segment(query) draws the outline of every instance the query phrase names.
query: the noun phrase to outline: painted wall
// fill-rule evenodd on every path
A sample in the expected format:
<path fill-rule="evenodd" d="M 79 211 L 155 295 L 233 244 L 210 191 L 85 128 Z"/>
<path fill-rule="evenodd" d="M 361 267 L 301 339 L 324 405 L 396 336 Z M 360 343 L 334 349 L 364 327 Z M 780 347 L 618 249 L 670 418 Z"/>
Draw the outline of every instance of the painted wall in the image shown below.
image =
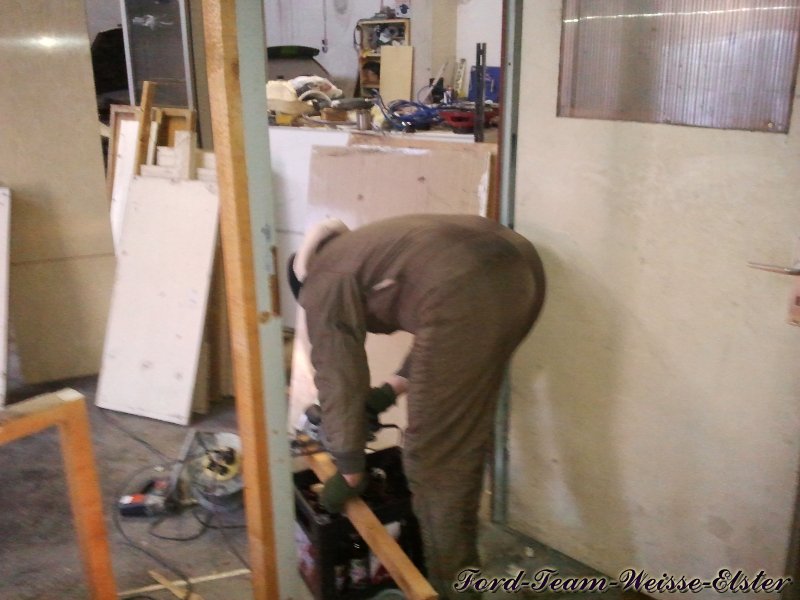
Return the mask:
<path fill-rule="evenodd" d="M 456 59 L 466 58 L 467 62 L 467 74 L 470 67 L 474 66 L 476 55 L 476 44 L 484 41 L 487 45 L 487 66 L 500 66 L 501 62 L 502 40 L 502 0 L 459 0 L 457 11 Z"/>
<path fill-rule="evenodd" d="M 467 59 L 469 65 L 475 64 L 475 43 L 487 41 L 487 65 L 500 66 L 502 0 L 408 0 L 412 22 L 411 37 L 414 48 L 414 66 L 413 89 L 415 94 L 437 75 L 442 65 L 448 63 L 444 75 L 447 82 L 452 81 L 456 60 L 462 57 Z M 352 93 L 357 75 L 357 53 L 353 46 L 353 30 L 358 20 L 372 16 L 382 7 L 380 0 L 324 0 L 269 0 L 265 0 L 268 45 L 298 44 L 321 48 L 324 35 L 323 3 L 327 9 L 327 27 L 328 53 L 321 52 L 316 58 L 331 74 L 334 80 L 348 95 Z M 398 4 L 394 0 L 386 0 L 382 3 L 389 7 Z"/>
<path fill-rule="evenodd" d="M 89 37 L 91 42 L 99 32 L 115 28 L 122 23 L 120 4 L 119 0 L 85 0 Z"/>
<path fill-rule="evenodd" d="M 514 359 L 512 404 L 510 514 L 512 526 L 615 577 L 625 567 L 712 578 L 722 566 L 782 575 L 795 498 L 800 440 L 800 331 L 785 323 L 791 279 L 746 268 L 747 260 L 790 264 L 794 239 L 800 232 L 800 124 L 795 122 L 789 135 L 768 134 L 618 122 L 556 118 L 561 1 L 525 2 L 523 39 L 516 225 L 541 249 L 549 279 L 548 299 L 540 323 Z"/>
<path fill-rule="evenodd" d="M 370 17 L 380 10 L 382 3 L 378 0 L 324 0 L 327 12 L 327 28 L 328 52 L 317 55 L 315 59 L 329 71 L 335 84 L 344 90 L 346 96 L 352 95 L 358 73 L 357 52 L 353 44 L 353 31 L 358 20 Z M 323 14 L 323 0 L 265 0 L 268 45 L 305 45 L 322 50 L 322 40 L 325 34 Z"/>

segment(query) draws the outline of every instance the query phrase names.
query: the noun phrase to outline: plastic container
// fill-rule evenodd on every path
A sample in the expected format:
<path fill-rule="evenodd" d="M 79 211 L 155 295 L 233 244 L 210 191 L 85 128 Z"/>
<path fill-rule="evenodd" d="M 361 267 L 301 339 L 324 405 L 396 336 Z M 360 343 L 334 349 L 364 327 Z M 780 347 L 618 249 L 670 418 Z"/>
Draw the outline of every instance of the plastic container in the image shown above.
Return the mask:
<path fill-rule="evenodd" d="M 319 481 L 311 470 L 294 473 L 297 522 L 295 533 L 300 573 L 316 600 L 355 600 L 373 598 L 382 591 L 396 587 L 385 569 L 360 538 L 348 519 L 341 515 L 330 515 L 318 505 L 316 494 L 309 488 Z M 411 498 L 402 469 L 401 450 L 395 446 L 367 455 L 367 470 L 378 469 L 371 478 L 370 485 L 363 497 L 378 518 L 396 538 L 400 546 L 419 569 L 424 572 L 424 566 L 419 528 L 411 508 Z"/>

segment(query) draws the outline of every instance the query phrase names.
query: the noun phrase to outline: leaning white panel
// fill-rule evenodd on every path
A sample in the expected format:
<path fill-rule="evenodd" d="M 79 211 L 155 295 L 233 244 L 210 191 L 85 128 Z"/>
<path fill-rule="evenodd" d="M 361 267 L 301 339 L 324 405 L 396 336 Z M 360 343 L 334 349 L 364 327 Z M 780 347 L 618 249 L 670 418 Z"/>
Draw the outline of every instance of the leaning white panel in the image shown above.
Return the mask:
<path fill-rule="evenodd" d="M 217 233 L 219 205 L 216 185 L 208 182 L 135 177 L 131 183 L 118 250 L 118 263 L 96 400 L 97 406 L 181 424 L 189 422 L 204 326 Z"/>
<path fill-rule="evenodd" d="M 0 407 L 4 406 L 7 387 L 8 343 L 8 290 L 9 272 L 10 191 L 6 188 L 0 188 Z"/>
<path fill-rule="evenodd" d="M 136 171 L 135 158 L 138 141 L 139 127 L 139 120 L 123 119 L 119 123 L 119 136 L 117 142 L 117 151 L 110 209 L 111 228 L 115 251 L 118 254 L 125 210 L 131 181 Z"/>

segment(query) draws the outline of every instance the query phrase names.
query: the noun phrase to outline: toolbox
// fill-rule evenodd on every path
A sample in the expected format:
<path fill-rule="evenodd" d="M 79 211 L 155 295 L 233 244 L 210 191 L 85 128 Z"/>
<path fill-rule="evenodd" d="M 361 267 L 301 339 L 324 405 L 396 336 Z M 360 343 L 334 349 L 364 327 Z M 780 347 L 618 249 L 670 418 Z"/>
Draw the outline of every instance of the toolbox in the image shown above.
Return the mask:
<path fill-rule="evenodd" d="M 299 571 L 316 600 L 355 600 L 371 598 L 383 590 L 397 587 L 385 569 L 359 536 L 347 517 L 328 513 L 319 506 L 317 495 L 310 489 L 320 481 L 310 469 L 294 473 L 296 512 L 295 536 Z M 411 507 L 411 496 L 403 470 L 401 448 L 391 447 L 367 455 L 367 470 L 369 485 L 362 497 L 420 571 L 424 573 L 424 565 L 419 527 Z"/>

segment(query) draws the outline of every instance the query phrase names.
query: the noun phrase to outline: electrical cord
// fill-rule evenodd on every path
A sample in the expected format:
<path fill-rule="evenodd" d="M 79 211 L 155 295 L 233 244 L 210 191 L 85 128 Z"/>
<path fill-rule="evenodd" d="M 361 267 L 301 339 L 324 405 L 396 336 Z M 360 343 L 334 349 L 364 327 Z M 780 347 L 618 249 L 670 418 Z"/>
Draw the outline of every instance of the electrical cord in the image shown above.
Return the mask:
<path fill-rule="evenodd" d="M 240 528 L 236 526 L 217 526 L 222 536 L 225 543 L 229 550 L 239 561 L 245 568 L 250 569 L 250 566 L 248 562 L 237 549 L 226 533 L 226 529 L 236 528 Z M 212 517 L 213 520 L 213 516 L 218 516 L 215 513 Z"/>
<path fill-rule="evenodd" d="M 167 471 L 182 463 L 211 452 L 201 435 L 194 436 L 204 451 L 186 457 L 186 461 L 173 460 L 148 442 L 134 434 L 109 416 L 104 409 L 101 413 L 108 423 L 138 443 L 142 445 L 162 460 L 159 464 L 141 467 L 128 476 L 113 498 L 119 498 L 123 496 L 135 480 L 147 471 L 160 469 Z M 211 525 L 217 513 L 206 511 L 210 516 L 206 521 L 199 517 L 195 506 L 191 513 L 201 526 L 197 532 L 183 537 L 165 535 L 157 531 L 158 527 L 173 515 L 167 514 L 158 517 L 148 528 L 148 534 L 165 541 L 187 542 L 199 539 L 210 529 L 219 529 L 228 550 L 249 570 L 249 563 L 236 548 L 226 534 L 227 529 L 244 529 L 247 525 Z M 158 553 L 136 543 L 123 528 L 116 500 L 111 508 L 112 523 L 127 545 L 144 554 L 185 582 L 185 587 L 187 598 L 193 591 L 193 585 L 188 576 Z M 130 597 L 126 600 L 156 600 L 152 596 L 144 595 Z"/>
<path fill-rule="evenodd" d="M 100 413 L 109 424 L 143 446 L 165 463 L 173 461 L 154 446 L 142 438 L 139 437 L 123 426 L 110 416 L 107 409 L 100 409 Z"/>
<path fill-rule="evenodd" d="M 193 585 L 189 578 L 184 572 L 173 565 L 156 552 L 137 544 L 127 533 L 122 526 L 118 509 L 116 503 L 111 506 L 112 522 L 116 530 L 122 537 L 128 545 L 149 557 L 163 567 L 176 575 L 186 583 L 186 596 L 190 596 L 193 590 Z M 120 488 L 115 498 L 121 497 L 133 482 L 137 478 L 144 472 L 161 467 L 168 469 L 179 462 L 174 460 L 171 464 L 165 465 L 149 465 L 138 469 L 131 474 Z"/>
<path fill-rule="evenodd" d="M 427 129 L 432 125 L 439 122 L 441 118 L 437 109 L 420 103 L 407 100 L 395 100 L 386 105 L 379 92 L 375 89 L 374 93 L 375 103 L 379 108 L 387 121 L 391 124 L 393 128 L 400 130 L 417 129 Z"/>
<path fill-rule="evenodd" d="M 159 539 L 169 541 L 184 542 L 193 541 L 203 536 L 209 529 L 209 524 L 199 519 L 197 519 L 201 526 L 198 532 L 185 536 L 169 536 L 157 532 L 156 529 L 170 517 L 175 515 L 162 515 L 149 526 L 148 531 L 149 534 Z"/>

